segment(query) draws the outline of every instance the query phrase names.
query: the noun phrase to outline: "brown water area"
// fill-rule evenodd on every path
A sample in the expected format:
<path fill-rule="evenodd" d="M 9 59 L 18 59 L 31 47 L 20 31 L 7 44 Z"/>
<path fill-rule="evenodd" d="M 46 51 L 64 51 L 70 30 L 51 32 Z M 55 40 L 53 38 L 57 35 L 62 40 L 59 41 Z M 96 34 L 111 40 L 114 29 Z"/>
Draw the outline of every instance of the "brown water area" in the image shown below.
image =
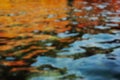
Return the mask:
<path fill-rule="evenodd" d="M 120 50 L 120 0 L 0 0 L 0 80 L 120 80 L 120 70 L 119 72 L 120 66 L 119 52 Z M 96 71 L 95 68 L 99 68 Z"/>

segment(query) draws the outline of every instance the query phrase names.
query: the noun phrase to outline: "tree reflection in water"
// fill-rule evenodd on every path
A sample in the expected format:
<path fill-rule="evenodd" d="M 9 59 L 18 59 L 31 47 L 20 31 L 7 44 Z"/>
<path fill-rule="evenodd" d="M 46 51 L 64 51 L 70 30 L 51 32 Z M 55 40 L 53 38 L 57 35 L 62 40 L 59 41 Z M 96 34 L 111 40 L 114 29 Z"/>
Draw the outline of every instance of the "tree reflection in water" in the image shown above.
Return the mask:
<path fill-rule="evenodd" d="M 15 1 L 9 0 L 5 0 L 0 2 L 5 6 L 0 6 L 0 80 L 49 80 L 106 80 L 119 80 L 120 71 L 119 70 L 120 66 L 119 62 L 120 62 L 119 56 L 120 46 L 120 7 L 120 1 L 118 0 L 78 0 L 37 0 L 35 1 L 31 0 L 29 1 L 25 0 L 21 1 L 17 0 Z"/>

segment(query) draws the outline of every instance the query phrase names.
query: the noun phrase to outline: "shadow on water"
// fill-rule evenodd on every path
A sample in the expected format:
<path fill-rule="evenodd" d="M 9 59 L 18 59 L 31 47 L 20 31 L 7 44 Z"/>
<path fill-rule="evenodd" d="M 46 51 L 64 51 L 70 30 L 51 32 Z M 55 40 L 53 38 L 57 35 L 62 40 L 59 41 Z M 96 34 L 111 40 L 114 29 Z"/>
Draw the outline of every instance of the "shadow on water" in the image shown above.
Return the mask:
<path fill-rule="evenodd" d="M 21 44 L 7 50 L 1 50 L 0 57 L 0 80 L 55 80 L 120 80 L 120 41 L 120 9 L 112 6 L 115 6 L 113 5 L 119 6 L 120 2 L 119 0 L 116 0 L 116 3 L 112 4 L 110 1 L 106 1 L 102 0 L 97 2 L 94 2 L 97 0 L 92 0 L 92 2 L 91 2 L 87 0 L 84 1 L 80 0 L 68 0 L 68 6 L 64 8 L 67 12 L 63 13 L 68 15 L 67 16 L 60 18 L 54 19 L 54 17 L 58 14 L 56 13 L 50 15 L 46 15 L 42 16 L 46 19 L 46 21 L 42 20 L 44 21 L 33 23 L 36 24 L 41 23 L 44 25 L 50 26 L 54 26 L 55 25 L 54 29 L 50 28 L 46 28 L 42 30 L 37 30 L 39 28 L 36 28 L 36 30 L 30 32 L 31 33 L 35 35 L 31 36 L 23 37 L 9 38 L 3 37 L 3 40 L 10 41 L 12 40 L 15 41 L 23 40 L 23 42 L 29 40 L 27 45 L 21 45 Z M 0 44 L 5 45 L 5 44 L 1 42 Z M 44 35 L 41 38 L 40 35 Z M 68 23 L 66 22 L 63 21 L 68 21 Z M 64 14 L 59 14 L 62 15 Z M 17 25 L 20 26 L 22 25 Z M 31 40 L 34 39 L 33 41 Z"/>

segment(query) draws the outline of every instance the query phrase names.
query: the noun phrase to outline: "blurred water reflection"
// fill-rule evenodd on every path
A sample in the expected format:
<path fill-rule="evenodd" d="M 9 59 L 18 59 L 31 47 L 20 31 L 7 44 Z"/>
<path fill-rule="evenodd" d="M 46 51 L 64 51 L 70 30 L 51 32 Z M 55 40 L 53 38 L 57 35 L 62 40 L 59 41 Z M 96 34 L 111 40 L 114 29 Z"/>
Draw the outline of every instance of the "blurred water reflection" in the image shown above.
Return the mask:
<path fill-rule="evenodd" d="M 46 0 L 46 3 L 42 0 L 41 6 L 35 7 L 39 3 L 31 4 L 34 8 L 30 8 L 27 12 L 27 7 L 19 10 L 19 4 L 17 8 L 19 12 L 20 10 L 24 11 L 17 13 L 13 11 L 14 14 L 10 14 L 9 11 L 4 14 L 0 15 L 5 17 L 6 22 L 3 21 L 1 25 L 5 28 L 0 29 L 2 35 L 0 35 L 0 45 L 1 43 L 0 50 L 1 51 L 0 58 L 0 72 L 0 76 L 1 80 L 20 80 L 23 78 L 22 80 L 120 80 L 120 36 L 120 4 L 119 0 L 111 0 L 113 1 L 107 0 L 108 1 L 102 0 L 97 1 L 95 0 L 62 0 L 59 4 L 54 6 L 53 4 L 58 3 L 51 0 L 50 5 L 46 5 L 50 1 Z M 10 22 L 11 18 L 11 16 L 13 20 L 16 19 L 14 24 Z M 6 16 L 10 16 L 6 20 Z M 45 8 L 45 10 L 42 9 Z"/>

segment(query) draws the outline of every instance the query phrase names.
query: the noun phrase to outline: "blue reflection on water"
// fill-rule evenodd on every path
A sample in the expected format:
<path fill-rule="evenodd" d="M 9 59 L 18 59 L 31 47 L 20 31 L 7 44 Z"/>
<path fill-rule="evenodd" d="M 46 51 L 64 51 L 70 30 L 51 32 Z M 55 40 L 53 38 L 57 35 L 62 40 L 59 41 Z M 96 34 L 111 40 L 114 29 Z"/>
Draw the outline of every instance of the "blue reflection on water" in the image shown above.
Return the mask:
<path fill-rule="evenodd" d="M 104 49 L 107 49 L 116 47 L 120 46 L 120 43 L 100 43 L 103 42 L 112 41 L 118 39 L 119 39 L 120 35 L 118 34 L 113 34 L 115 35 L 111 34 L 105 34 L 102 33 L 94 35 L 90 34 L 86 34 L 82 36 L 83 39 L 87 39 L 86 40 L 76 41 L 70 44 L 70 46 L 74 46 L 75 48 L 75 46 L 80 47 L 96 47 Z"/>
<path fill-rule="evenodd" d="M 81 47 L 96 47 L 100 48 L 105 49 L 115 48 L 112 52 L 108 54 L 112 55 L 116 55 L 112 57 L 114 57 L 114 59 L 110 59 L 104 54 L 99 54 L 99 53 L 95 55 L 88 57 L 81 58 L 74 60 L 73 58 L 69 57 L 64 58 L 56 57 L 56 58 L 44 56 L 40 57 L 39 55 L 36 59 L 37 61 L 30 66 L 33 66 L 38 67 L 47 64 L 57 68 L 63 69 L 65 68 L 67 69 L 67 73 L 65 75 L 57 76 L 58 77 L 50 76 L 42 76 L 34 77 L 30 80 L 47 80 L 49 77 L 49 80 L 57 80 L 59 77 L 67 75 L 74 74 L 77 76 L 82 76 L 86 79 L 84 80 L 119 80 L 119 78 L 115 76 L 120 74 L 120 48 L 116 48 L 115 47 L 119 47 L 120 45 L 120 43 L 100 43 L 103 42 L 112 41 L 118 39 L 119 39 L 120 36 L 119 33 L 111 34 L 105 33 L 107 34 L 100 33 L 98 34 L 84 34 L 82 37 L 83 40 L 78 40 L 74 42 L 69 44 L 68 47 L 66 47 L 60 50 L 57 54 L 58 55 L 70 55 L 79 53 L 83 54 L 87 51 Z M 72 34 L 68 35 L 68 33 L 62 33 L 58 35 L 58 36 L 62 38 L 74 36 L 78 35 L 76 34 Z M 53 43 L 49 43 L 47 45 L 49 46 Z"/>
<path fill-rule="evenodd" d="M 59 33 L 57 36 L 61 38 L 72 37 L 76 36 L 80 33 L 68 33 L 70 34 L 66 33 Z"/>
<path fill-rule="evenodd" d="M 73 47 L 64 48 L 59 52 L 56 54 L 61 55 L 70 55 L 74 54 L 85 53 L 86 51 L 86 50 L 81 48 L 77 46 L 71 46 Z"/>
<path fill-rule="evenodd" d="M 58 58 L 44 57 L 39 57 L 41 56 L 37 57 L 37 62 L 31 65 L 32 66 L 40 66 L 45 64 L 49 64 L 55 67 L 60 68 L 65 68 L 69 63 L 73 61 L 73 59 L 69 58 Z"/>
<path fill-rule="evenodd" d="M 115 48 L 111 54 L 115 54 L 116 56 L 120 57 L 120 48 L 116 48 L 116 50 Z"/>
<path fill-rule="evenodd" d="M 93 42 L 93 40 L 86 40 L 82 41 L 75 41 L 74 43 L 70 44 L 70 46 L 74 46 L 85 47 L 96 47 L 104 49 L 114 48 L 115 47 L 120 46 L 120 43 L 101 43 Z"/>
<path fill-rule="evenodd" d="M 57 80 L 57 78 L 55 77 L 34 77 L 29 80 Z"/>
<path fill-rule="evenodd" d="M 81 75 L 85 77 L 86 79 L 87 80 L 112 80 L 114 79 L 114 75 L 119 74 L 120 74 L 120 58 L 116 57 L 116 59 L 115 60 L 107 59 L 105 55 L 103 54 L 99 54 L 89 57 L 79 59 L 75 60 L 74 60 L 70 58 L 59 58 L 43 57 L 37 57 L 37 62 L 36 62 L 30 66 L 39 66 L 43 65 L 48 64 L 52 65 L 53 67 L 62 68 L 67 68 L 68 72 L 67 70 L 67 74 L 76 74 L 77 76 L 81 76 Z"/>
<path fill-rule="evenodd" d="M 105 33 L 107 34 L 101 33 L 97 34 L 94 34 L 96 35 L 90 34 L 84 34 L 82 38 L 87 39 L 85 38 L 89 38 L 92 42 L 100 42 L 111 41 L 117 39 L 119 37 L 116 35 L 111 34 Z"/>
<path fill-rule="evenodd" d="M 95 26 L 96 29 L 102 29 L 100 30 L 110 29 L 110 27 L 106 26 L 101 26 L 103 25 L 99 26 Z"/>

